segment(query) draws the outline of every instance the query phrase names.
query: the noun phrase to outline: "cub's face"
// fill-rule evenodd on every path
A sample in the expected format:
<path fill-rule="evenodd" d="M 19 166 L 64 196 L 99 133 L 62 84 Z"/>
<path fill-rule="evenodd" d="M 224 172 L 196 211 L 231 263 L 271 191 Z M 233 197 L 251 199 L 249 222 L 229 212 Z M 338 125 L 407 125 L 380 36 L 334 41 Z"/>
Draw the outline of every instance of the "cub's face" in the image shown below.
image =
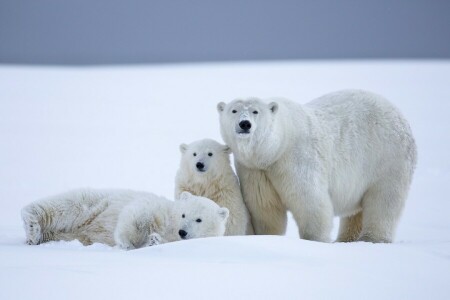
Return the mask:
<path fill-rule="evenodd" d="M 229 138 L 233 139 L 237 138 L 242 139 L 246 139 L 251 137 L 256 134 L 264 134 L 270 126 L 272 120 L 272 116 L 278 111 L 278 104 L 274 102 L 267 104 L 256 98 L 252 98 L 247 100 L 235 100 L 227 104 L 221 102 L 217 105 L 217 109 L 220 115 L 220 120 L 222 135 L 225 141 L 229 144 Z"/>
<path fill-rule="evenodd" d="M 226 224 L 229 214 L 229 209 L 219 206 L 211 200 L 203 197 L 195 196 L 187 192 L 183 192 L 180 196 L 179 200 L 176 201 L 177 212 L 180 219 L 180 227 L 178 233 L 181 239 L 187 239 L 220 236 L 224 236 Z"/>
<path fill-rule="evenodd" d="M 224 166 L 229 166 L 229 155 L 231 151 L 228 146 L 222 145 L 213 140 L 205 139 L 194 142 L 188 145 L 184 144 L 180 144 L 180 150 L 182 154 L 182 167 L 188 169 L 192 175 L 193 174 L 200 176 L 210 174 L 218 174 L 222 171 Z"/>

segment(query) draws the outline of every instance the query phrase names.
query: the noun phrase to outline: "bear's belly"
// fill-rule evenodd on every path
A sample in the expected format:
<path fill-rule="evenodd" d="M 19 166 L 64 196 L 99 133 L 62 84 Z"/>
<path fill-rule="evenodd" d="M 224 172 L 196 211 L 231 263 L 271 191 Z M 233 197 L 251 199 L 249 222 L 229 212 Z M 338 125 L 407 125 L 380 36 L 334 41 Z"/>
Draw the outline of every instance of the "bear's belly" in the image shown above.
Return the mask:
<path fill-rule="evenodd" d="M 351 200 L 346 199 L 332 200 L 333 203 L 334 215 L 338 217 L 344 217 L 348 216 L 353 215 L 358 212 L 362 209 L 361 205 L 361 201 L 354 199 L 349 199 Z"/>
<path fill-rule="evenodd" d="M 333 205 L 334 215 L 339 217 L 343 217 L 355 214 L 361 210 L 361 201 L 363 196 L 366 189 L 364 186 L 360 186 L 353 184 L 343 184 L 339 186 L 333 186 L 329 189 L 329 193 L 330 199 Z"/>

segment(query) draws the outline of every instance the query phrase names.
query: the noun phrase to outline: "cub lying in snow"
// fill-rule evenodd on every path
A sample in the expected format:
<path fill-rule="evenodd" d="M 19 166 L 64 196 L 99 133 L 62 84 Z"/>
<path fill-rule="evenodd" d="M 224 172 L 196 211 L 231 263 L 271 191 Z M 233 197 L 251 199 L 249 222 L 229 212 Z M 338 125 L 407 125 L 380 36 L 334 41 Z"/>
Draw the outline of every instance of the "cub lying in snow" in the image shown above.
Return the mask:
<path fill-rule="evenodd" d="M 227 208 L 222 208 L 212 201 L 206 198 L 193 195 L 187 192 L 181 194 L 180 200 L 174 202 L 150 193 L 127 190 L 104 190 L 80 189 L 35 201 L 22 209 L 22 217 L 28 245 L 34 245 L 50 241 L 63 240 L 78 240 L 85 245 L 89 245 L 93 243 L 103 243 L 112 246 L 116 245 L 125 249 L 132 249 L 185 239 L 218 236 L 223 236 L 229 212 Z"/>

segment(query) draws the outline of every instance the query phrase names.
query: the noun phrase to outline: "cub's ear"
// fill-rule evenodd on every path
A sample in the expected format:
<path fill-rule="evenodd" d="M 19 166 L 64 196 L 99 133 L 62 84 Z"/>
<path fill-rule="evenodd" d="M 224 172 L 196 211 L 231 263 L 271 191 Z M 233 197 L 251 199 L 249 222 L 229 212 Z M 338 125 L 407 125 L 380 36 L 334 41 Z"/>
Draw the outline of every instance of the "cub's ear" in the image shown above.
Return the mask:
<path fill-rule="evenodd" d="M 232 151 L 230 147 L 226 145 L 224 145 L 223 148 L 223 152 L 229 155 L 229 153 L 230 155 Z"/>
<path fill-rule="evenodd" d="M 225 221 L 228 219 L 229 215 L 229 210 L 227 208 L 223 207 L 221 207 L 220 209 L 219 207 L 218 213 L 221 218 Z"/>
<path fill-rule="evenodd" d="M 217 111 L 220 113 L 224 111 L 226 104 L 227 103 L 221 102 L 217 104 Z"/>
<path fill-rule="evenodd" d="M 270 109 L 272 113 L 276 113 L 278 110 L 278 104 L 275 102 L 271 102 L 269 105 L 269 109 Z"/>
<path fill-rule="evenodd" d="M 181 153 L 185 153 L 188 147 L 187 144 L 181 143 L 183 144 L 180 144 L 179 148 Z"/>
<path fill-rule="evenodd" d="M 189 199 L 192 195 L 192 194 L 186 191 L 183 191 L 180 195 L 179 200 L 185 200 Z"/>

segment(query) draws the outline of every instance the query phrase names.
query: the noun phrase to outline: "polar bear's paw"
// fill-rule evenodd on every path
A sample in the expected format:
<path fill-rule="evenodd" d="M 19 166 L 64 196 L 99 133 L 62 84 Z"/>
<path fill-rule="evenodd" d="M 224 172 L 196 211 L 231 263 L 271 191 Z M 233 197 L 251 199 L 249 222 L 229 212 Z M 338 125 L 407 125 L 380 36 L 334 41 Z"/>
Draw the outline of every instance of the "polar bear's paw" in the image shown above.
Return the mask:
<path fill-rule="evenodd" d="M 153 233 L 149 235 L 148 240 L 146 244 L 146 246 L 153 246 L 158 245 L 163 243 L 163 240 L 161 236 L 157 233 Z"/>
<path fill-rule="evenodd" d="M 360 238 L 356 241 L 375 243 L 392 243 L 392 239 L 387 238 L 382 236 L 376 236 L 372 234 L 362 234 Z"/>
<path fill-rule="evenodd" d="M 36 245 L 40 244 L 42 235 L 41 232 L 41 228 L 38 222 L 29 220 L 25 220 L 24 223 L 25 230 L 26 234 L 26 243 L 29 245 Z"/>
<path fill-rule="evenodd" d="M 127 250 L 132 250 L 144 247 L 153 246 L 158 245 L 164 243 L 162 237 L 157 233 L 151 233 L 145 241 L 138 241 L 132 242 L 129 238 L 129 237 L 122 238 L 117 241 L 117 245 L 121 248 Z"/>
<path fill-rule="evenodd" d="M 119 241 L 121 242 L 117 242 L 117 246 L 122 249 L 125 250 L 131 250 L 135 249 L 134 245 L 133 245 L 128 241 Z"/>

